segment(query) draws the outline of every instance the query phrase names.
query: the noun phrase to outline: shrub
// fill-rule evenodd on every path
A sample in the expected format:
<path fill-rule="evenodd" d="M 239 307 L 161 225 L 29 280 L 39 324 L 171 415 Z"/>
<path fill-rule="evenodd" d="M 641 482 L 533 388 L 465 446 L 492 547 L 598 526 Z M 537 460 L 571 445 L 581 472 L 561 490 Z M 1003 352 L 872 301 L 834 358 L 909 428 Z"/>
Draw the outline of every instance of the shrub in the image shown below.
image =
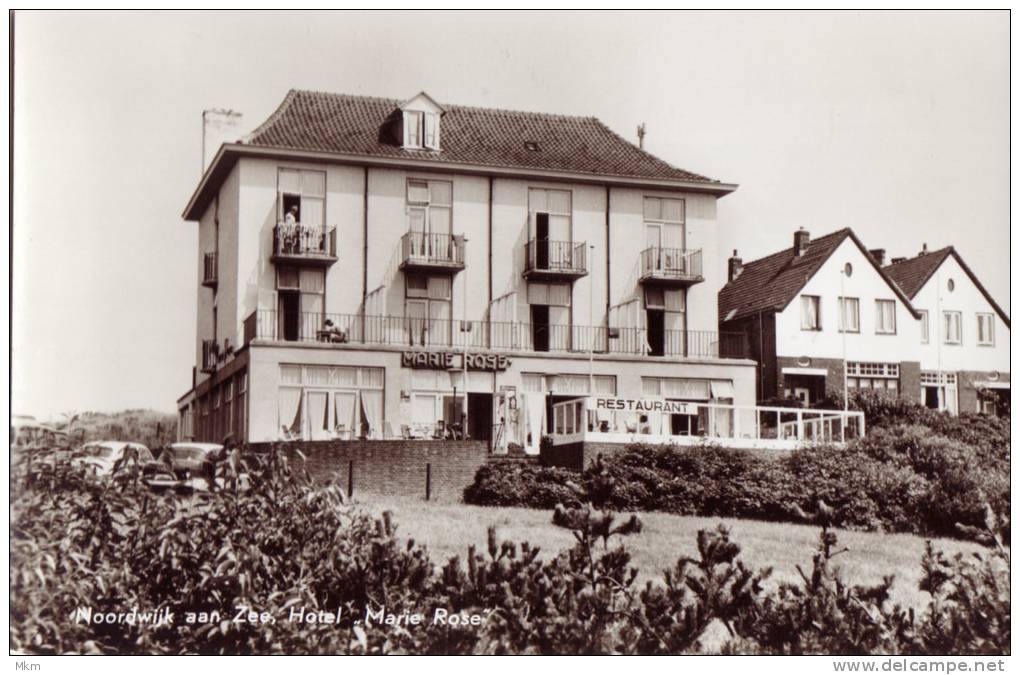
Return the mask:
<path fill-rule="evenodd" d="M 590 503 L 555 507 L 553 523 L 572 532 L 575 545 L 544 560 L 533 546 L 498 541 L 491 528 L 483 553 L 471 546 L 463 563 L 457 556 L 437 566 L 422 547 L 400 538 L 388 512 L 376 520 L 350 508 L 337 486 L 316 487 L 276 451 L 264 459 L 246 457 L 252 488 L 244 492 L 223 491 L 189 498 L 152 494 L 139 483 L 137 467 L 125 466 L 110 478 L 92 479 L 57 457 L 15 464 L 12 476 L 21 493 L 12 504 L 10 641 L 12 651 L 25 653 L 440 654 L 667 654 L 720 650 L 736 653 L 1008 653 L 1010 647 L 1008 551 L 996 533 L 1001 527 L 988 507 L 981 526 L 964 526 L 960 532 L 989 546 L 989 554 L 951 560 L 931 549 L 924 559 L 922 587 L 933 600 L 919 616 L 888 605 L 892 577 L 869 589 L 845 582 L 830 562 L 843 552 L 831 530 L 837 511 L 821 501 L 812 515 L 795 507 L 796 516 L 822 527 L 818 552 L 801 582 L 767 592 L 762 585 L 770 570 L 753 570 L 740 562 L 740 548 L 724 527 L 697 533 L 697 557 L 680 557 L 659 582 L 635 587 L 637 573 L 623 541 L 642 528 L 638 517 L 620 517 L 611 510 L 616 482 L 609 464 L 593 466 L 584 479 Z M 176 620 L 159 625 L 75 621 L 80 606 L 114 614 L 168 608 Z M 426 616 L 417 627 L 369 619 L 367 611 Z M 266 612 L 273 620 L 265 623 L 235 622 L 239 606 Z M 289 613 L 312 610 L 340 618 L 334 622 L 288 621 Z M 478 623 L 431 622 L 437 611 L 486 618 Z M 718 455 L 708 471 L 740 470 L 741 458 Z M 217 619 L 188 623 L 187 612 L 219 613 Z M 727 639 L 711 641 L 712 626 L 723 626 Z M 676 464 L 677 457 L 662 455 L 663 464 Z"/>
<path fill-rule="evenodd" d="M 566 469 L 542 466 L 520 461 L 489 462 L 478 469 L 474 481 L 464 490 L 464 500 L 468 503 L 492 506 L 524 506 L 547 509 L 552 508 L 557 504 L 576 504 L 580 495 L 578 475 Z"/>

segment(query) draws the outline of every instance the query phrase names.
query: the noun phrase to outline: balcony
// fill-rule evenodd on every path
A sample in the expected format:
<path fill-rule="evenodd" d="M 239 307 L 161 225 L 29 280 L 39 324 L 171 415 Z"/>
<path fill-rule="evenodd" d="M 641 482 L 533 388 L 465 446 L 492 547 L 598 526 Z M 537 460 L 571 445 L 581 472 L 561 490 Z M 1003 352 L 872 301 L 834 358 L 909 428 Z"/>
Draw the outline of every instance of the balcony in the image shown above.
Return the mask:
<path fill-rule="evenodd" d="M 524 277 L 529 280 L 542 281 L 573 281 L 587 275 L 587 246 L 585 242 L 580 243 L 534 239 L 525 244 L 525 262 Z"/>
<path fill-rule="evenodd" d="M 298 313 L 281 314 L 274 310 L 258 310 L 246 318 L 244 325 L 245 344 L 258 340 L 336 345 L 385 345 L 394 347 L 510 351 L 542 353 L 587 353 L 674 358 L 749 358 L 747 338 L 743 333 L 719 333 L 708 331 L 664 331 L 660 338 L 647 329 L 575 325 L 541 325 L 519 322 L 471 321 L 430 319 L 379 315 Z"/>
<path fill-rule="evenodd" d="M 218 254 L 214 252 L 212 253 L 206 253 L 204 256 L 203 278 L 202 285 L 211 288 L 216 288 L 218 281 Z"/>
<path fill-rule="evenodd" d="M 434 273 L 457 273 L 465 268 L 465 241 L 463 236 L 457 235 L 416 232 L 407 232 L 401 239 L 401 257 L 400 270 L 407 271 Z"/>
<path fill-rule="evenodd" d="M 211 373 L 215 372 L 219 355 L 219 346 L 215 340 L 208 339 L 202 341 L 202 357 L 201 372 L 206 373 Z"/>
<path fill-rule="evenodd" d="M 685 287 L 705 281 L 702 274 L 702 250 L 690 250 L 671 248 L 650 247 L 641 252 L 641 269 L 640 282 L 644 284 L 651 284 L 670 287 Z"/>
<path fill-rule="evenodd" d="M 306 266 L 329 267 L 337 261 L 336 250 L 336 228 L 323 226 L 288 225 L 280 223 L 273 230 L 273 248 L 271 258 L 271 262 Z"/>

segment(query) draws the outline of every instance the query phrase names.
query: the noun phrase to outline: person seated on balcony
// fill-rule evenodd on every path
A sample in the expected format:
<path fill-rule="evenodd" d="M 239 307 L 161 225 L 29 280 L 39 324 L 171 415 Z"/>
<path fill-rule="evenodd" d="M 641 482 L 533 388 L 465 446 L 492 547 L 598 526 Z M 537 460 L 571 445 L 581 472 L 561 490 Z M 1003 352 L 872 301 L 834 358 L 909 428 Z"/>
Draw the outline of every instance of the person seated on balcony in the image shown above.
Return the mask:
<path fill-rule="evenodd" d="M 347 343 L 347 338 L 346 331 L 340 328 L 333 323 L 331 319 L 326 319 L 324 323 L 324 328 L 320 333 L 320 340 L 335 343 Z"/>

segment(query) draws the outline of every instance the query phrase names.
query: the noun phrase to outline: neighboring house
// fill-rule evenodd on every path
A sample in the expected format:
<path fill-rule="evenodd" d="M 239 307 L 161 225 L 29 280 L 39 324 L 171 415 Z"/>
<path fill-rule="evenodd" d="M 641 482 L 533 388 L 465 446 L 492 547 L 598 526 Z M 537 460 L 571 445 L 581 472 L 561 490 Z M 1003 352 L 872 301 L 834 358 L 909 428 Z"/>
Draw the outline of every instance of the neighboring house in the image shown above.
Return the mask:
<path fill-rule="evenodd" d="M 918 348 L 921 366 L 920 399 L 929 407 L 952 412 L 983 412 L 994 414 L 1008 408 L 1010 397 L 1010 319 L 952 246 L 928 253 L 926 244 L 918 256 L 908 259 L 895 259 L 884 270 L 901 288 L 921 315 L 921 328 Z"/>
<path fill-rule="evenodd" d="M 752 358 L 759 362 L 757 397 L 764 402 L 777 397 L 799 399 L 810 406 L 825 397 L 844 393 L 844 365 L 847 388 L 881 388 L 911 400 L 918 400 L 920 368 L 917 346 L 920 339 L 918 315 L 907 296 L 883 271 L 880 265 L 850 229 L 842 229 L 814 240 L 802 229 L 793 234 L 793 247 L 745 264 L 735 254 L 729 261 L 729 280 L 719 293 L 719 331 L 744 333 L 749 341 Z"/>
<path fill-rule="evenodd" d="M 535 453 L 555 403 L 589 393 L 633 397 L 652 395 L 683 401 L 754 404 L 754 370 L 741 335 L 721 336 L 716 329 L 718 275 L 716 201 L 737 188 L 672 166 L 622 139 L 595 118 L 442 105 L 423 92 L 406 101 L 292 90 L 274 113 L 245 140 L 220 146 L 182 215 L 198 224 L 196 367 L 192 387 L 178 402 L 182 439 L 219 441 L 230 432 L 243 441 L 441 436 L 453 427 L 498 449 L 517 442 Z"/>

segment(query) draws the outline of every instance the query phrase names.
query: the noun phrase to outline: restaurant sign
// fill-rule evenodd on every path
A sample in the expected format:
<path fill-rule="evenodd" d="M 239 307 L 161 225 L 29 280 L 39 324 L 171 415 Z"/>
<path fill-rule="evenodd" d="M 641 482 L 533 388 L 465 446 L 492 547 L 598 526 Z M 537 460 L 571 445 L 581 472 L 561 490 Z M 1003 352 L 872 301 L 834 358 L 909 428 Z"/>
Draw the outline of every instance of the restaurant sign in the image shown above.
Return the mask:
<path fill-rule="evenodd" d="M 504 371 L 510 366 L 511 362 L 509 357 L 502 355 L 447 352 L 405 351 L 402 355 L 402 366 L 419 369 L 456 370 L 463 370 L 465 366 L 464 358 L 466 360 L 466 369 L 482 371 Z"/>
<path fill-rule="evenodd" d="M 698 406 L 694 403 L 668 400 L 654 397 L 630 398 L 620 398 L 594 397 L 589 400 L 589 408 L 599 410 L 634 412 L 646 413 L 651 412 L 690 415 L 698 415 Z"/>

